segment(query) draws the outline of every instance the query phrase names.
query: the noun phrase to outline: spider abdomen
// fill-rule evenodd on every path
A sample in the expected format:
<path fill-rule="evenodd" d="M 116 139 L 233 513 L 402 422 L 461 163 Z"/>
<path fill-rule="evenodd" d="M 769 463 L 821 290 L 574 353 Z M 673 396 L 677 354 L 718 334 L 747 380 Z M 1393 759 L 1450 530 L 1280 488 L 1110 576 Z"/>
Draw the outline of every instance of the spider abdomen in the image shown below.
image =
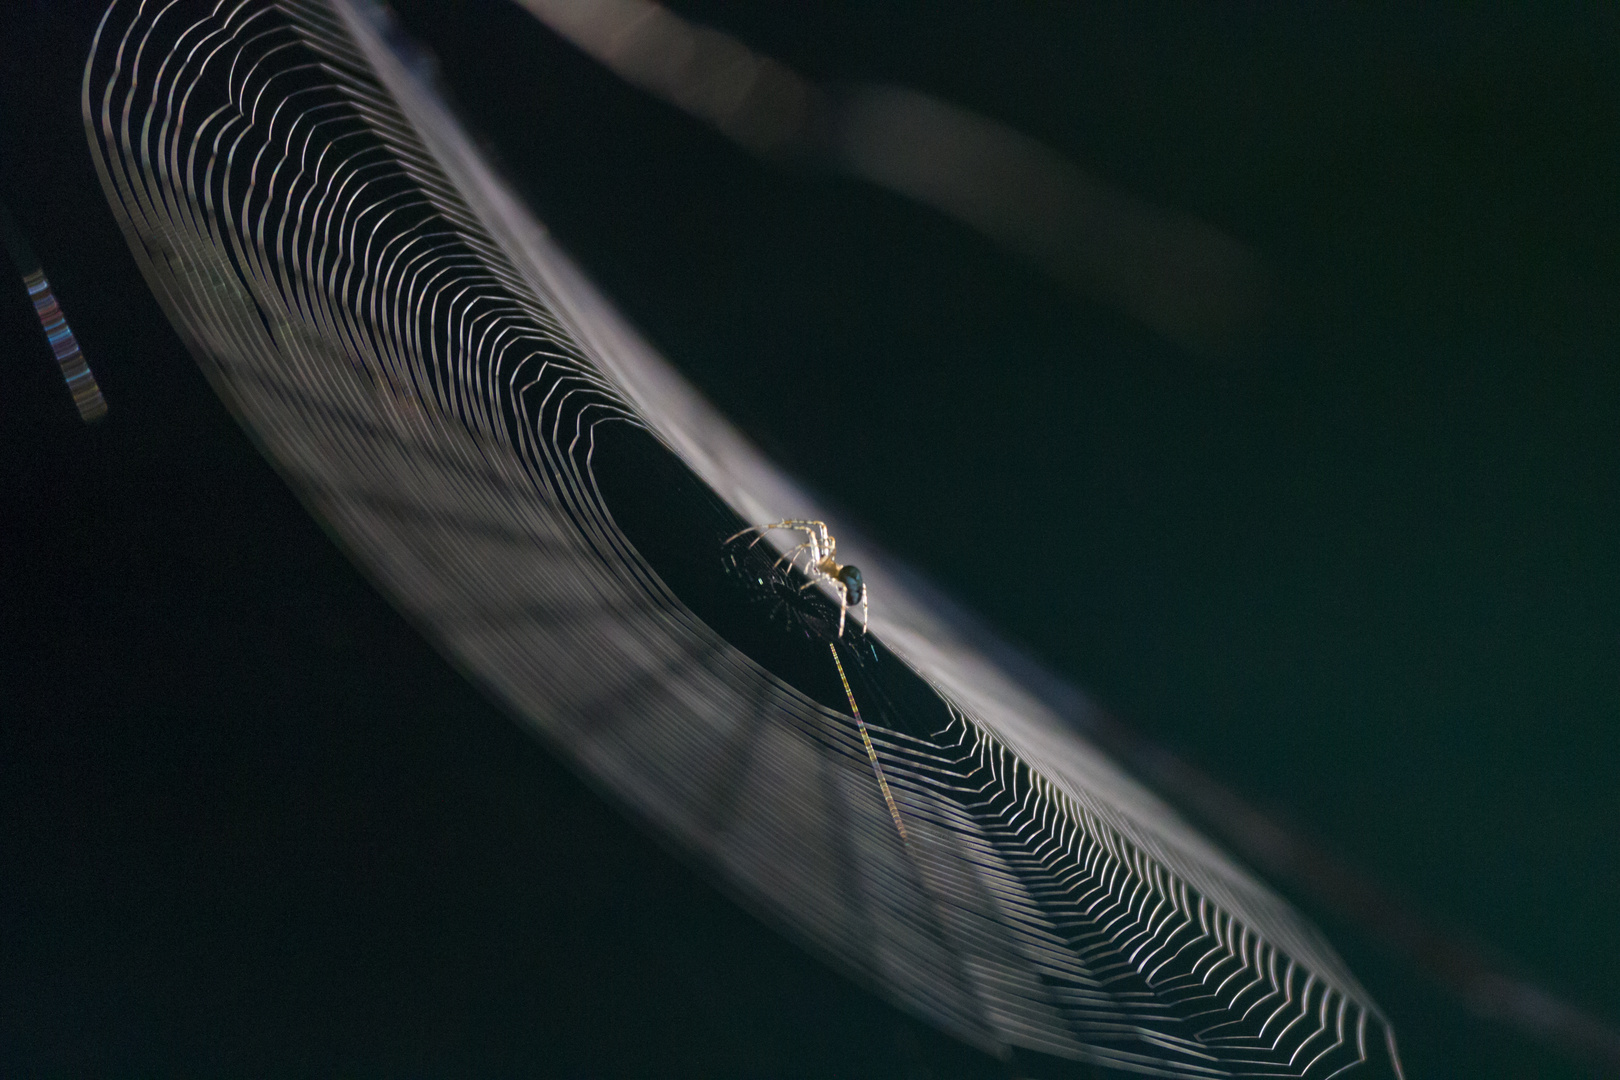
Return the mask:
<path fill-rule="evenodd" d="M 852 606 L 860 602 L 865 589 L 861 571 L 853 565 L 847 565 L 840 568 L 837 574 L 837 579 L 843 584 L 848 598 L 847 603 Z"/>

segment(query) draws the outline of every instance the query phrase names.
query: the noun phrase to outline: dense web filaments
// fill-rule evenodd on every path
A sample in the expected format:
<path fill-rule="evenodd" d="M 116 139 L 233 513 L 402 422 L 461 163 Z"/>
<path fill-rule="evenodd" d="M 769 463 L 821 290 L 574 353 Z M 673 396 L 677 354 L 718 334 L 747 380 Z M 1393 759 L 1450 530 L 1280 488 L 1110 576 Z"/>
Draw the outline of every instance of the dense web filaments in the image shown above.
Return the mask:
<path fill-rule="evenodd" d="M 392 49 L 386 22 L 356 0 L 119 1 L 109 9 L 87 62 L 82 108 L 103 188 L 150 285 L 211 379 L 314 512 L 435 643 L 575 765 L 720 877 L 766 918 L 917 1015 L 993 1053 L 1015 1047 L 1165 1077 L 1320 1077 L 1395 1068 L 1384 1019 L 1330 949 L 1297 915 L 1007 679 L 870 549 L 858 561 L 878 590 L 870 639 L 839 653 L 871 734 L 870 750 L 838 698 L 807 692 L 768 657 L 811 657 L 810 678 L 829 679 L 837 607 L 768 549 L 720 542 L 748 521 L 819 516 L 811 498 L 767 464 L 625 328 L 482 161 L 445 107 Z M 715 571 L 714 597 L 680 593 L 679 566 Z M 666 495 L 652 528 L 629 537 L 634 503 Z M 672 476 L 698 495 L 637 490 L 638 477 Z M 610 466 L 620 478 L 613 501 L 602 494 Z"/>

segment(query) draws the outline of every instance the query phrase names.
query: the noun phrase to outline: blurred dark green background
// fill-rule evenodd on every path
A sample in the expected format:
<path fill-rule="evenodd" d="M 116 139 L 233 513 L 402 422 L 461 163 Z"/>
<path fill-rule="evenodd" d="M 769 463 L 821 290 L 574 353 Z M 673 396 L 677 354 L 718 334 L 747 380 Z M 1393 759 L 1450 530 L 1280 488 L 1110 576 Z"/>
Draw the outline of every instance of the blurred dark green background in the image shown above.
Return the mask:
<path fill-rule="evenodd" d="M 648 337 L 750 434 L 867 529 L 1132 725 L 1277 813 L 1512 970 L 1620 1023 L 1620 364 L 1620 16 L 1608 5 L 1131 4 L 673 5 L 817 79 L 903 83 L 1012 124 L 1120 188 L 1211 222 L 1254 248 L 1277 283 L 1266 331 L 1241 356 L 1193 357 L 1075 295 L 937 214 L 856 182 L 764 165 L 614 78 L 503 1 L 400 0 L 402 23 L 438 51 L 456 103 L 560 240 Z M 2 679 L 0 1061 L 10 1073 L 996 1076 L 995 1067 L 908 1022 L 759 927 L 598 801 L 434 656 L 344 562 L 236 429 L 146 295 L 94 181 L 78 118 L 78 76 L 96 6 L 27 0 L 0 34 L 0 194 L 32 238 L 112 406 L 103 426 L 80 426 L 18 282 L 0 290 L 8 383 L 0 398 Z M 1412 1077 L 1590 1076 L 1559 1053 L 1478 1018 L 1364 933 L 1305 902 L 1394 1020 Z"/>

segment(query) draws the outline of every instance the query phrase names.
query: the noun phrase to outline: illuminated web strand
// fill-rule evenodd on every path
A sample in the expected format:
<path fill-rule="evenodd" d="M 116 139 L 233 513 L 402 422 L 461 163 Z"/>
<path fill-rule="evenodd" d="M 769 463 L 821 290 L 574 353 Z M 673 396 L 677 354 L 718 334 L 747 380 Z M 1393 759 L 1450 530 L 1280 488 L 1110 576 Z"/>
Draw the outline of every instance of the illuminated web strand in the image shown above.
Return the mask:
<path fill-rule="evenodd" d="M 857 705 L 837 652 L 836 645 L 828 643 L 862 741 L 872 766 L 877 782 L 900 837 L 903 841 L 908 839 L 906 830 L 866 726 Z"/>
<path fill-rule="evenodd" d="M 0 238 L 23 282 L 80 416 L 87 423 L 99 420 L 107 413 L 107 403 L 70 327 L 38 259 L 4 205 L 0 203 Z"/>
<path fill-rule="evenodd" d="M 24 276 L 24 282 L 37 315 L 59 365 L 62 375 L 82 419 L 86 422 L 92 422 L 107 414 L 107 404 L 99 386 L 60 307 L 42 270 L 36 269 Z"/>

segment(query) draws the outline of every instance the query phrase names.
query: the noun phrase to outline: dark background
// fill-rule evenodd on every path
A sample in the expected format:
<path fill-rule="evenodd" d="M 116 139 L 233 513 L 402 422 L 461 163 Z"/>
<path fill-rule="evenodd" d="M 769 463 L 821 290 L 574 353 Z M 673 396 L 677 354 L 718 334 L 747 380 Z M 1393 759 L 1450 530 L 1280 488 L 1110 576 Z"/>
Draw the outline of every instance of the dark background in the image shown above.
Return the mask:
<path fill-rule="evenodd" d="M 556 235 L 653 341 L 785 465 L 1118 716 L 1286 818 L 1512 969 L 1607 1017 L 1620 1019 L 1620 435 L 1620 18 L 1579 5 L 1126 4 L 678 5 L 815 78 L 901 82 L 1006 121 L 1137 196 L 1196 214 L 1253 246 L 1279 286 L 1266 333 L 1240 356 L 1190 357 L 927 210 L 859 183 L 764 165 L 610 76 L 504 2 L 397 4 L 407 28 L 439 51 L 455 101 Z M 37 249 L 112 408 L 97 427 L 79 423 L 18 280 L 0 292 L 0 1066 L 5 1074 L 999 1075 L 1001 1069 L 904 1018 L 759 925 L 601 801 L 433 654 L 345 562 L 214 398 L 141 283 L 91 171 L 76 102 L 95 6 L 29 1 L 8 6 L 0 46 L 0 191 Z M 1395 1022 L 1411 1077 L 1589 1076 L 1561 1055 L 1474 1016 L 1369 936 L 1306 903 Z"/>

